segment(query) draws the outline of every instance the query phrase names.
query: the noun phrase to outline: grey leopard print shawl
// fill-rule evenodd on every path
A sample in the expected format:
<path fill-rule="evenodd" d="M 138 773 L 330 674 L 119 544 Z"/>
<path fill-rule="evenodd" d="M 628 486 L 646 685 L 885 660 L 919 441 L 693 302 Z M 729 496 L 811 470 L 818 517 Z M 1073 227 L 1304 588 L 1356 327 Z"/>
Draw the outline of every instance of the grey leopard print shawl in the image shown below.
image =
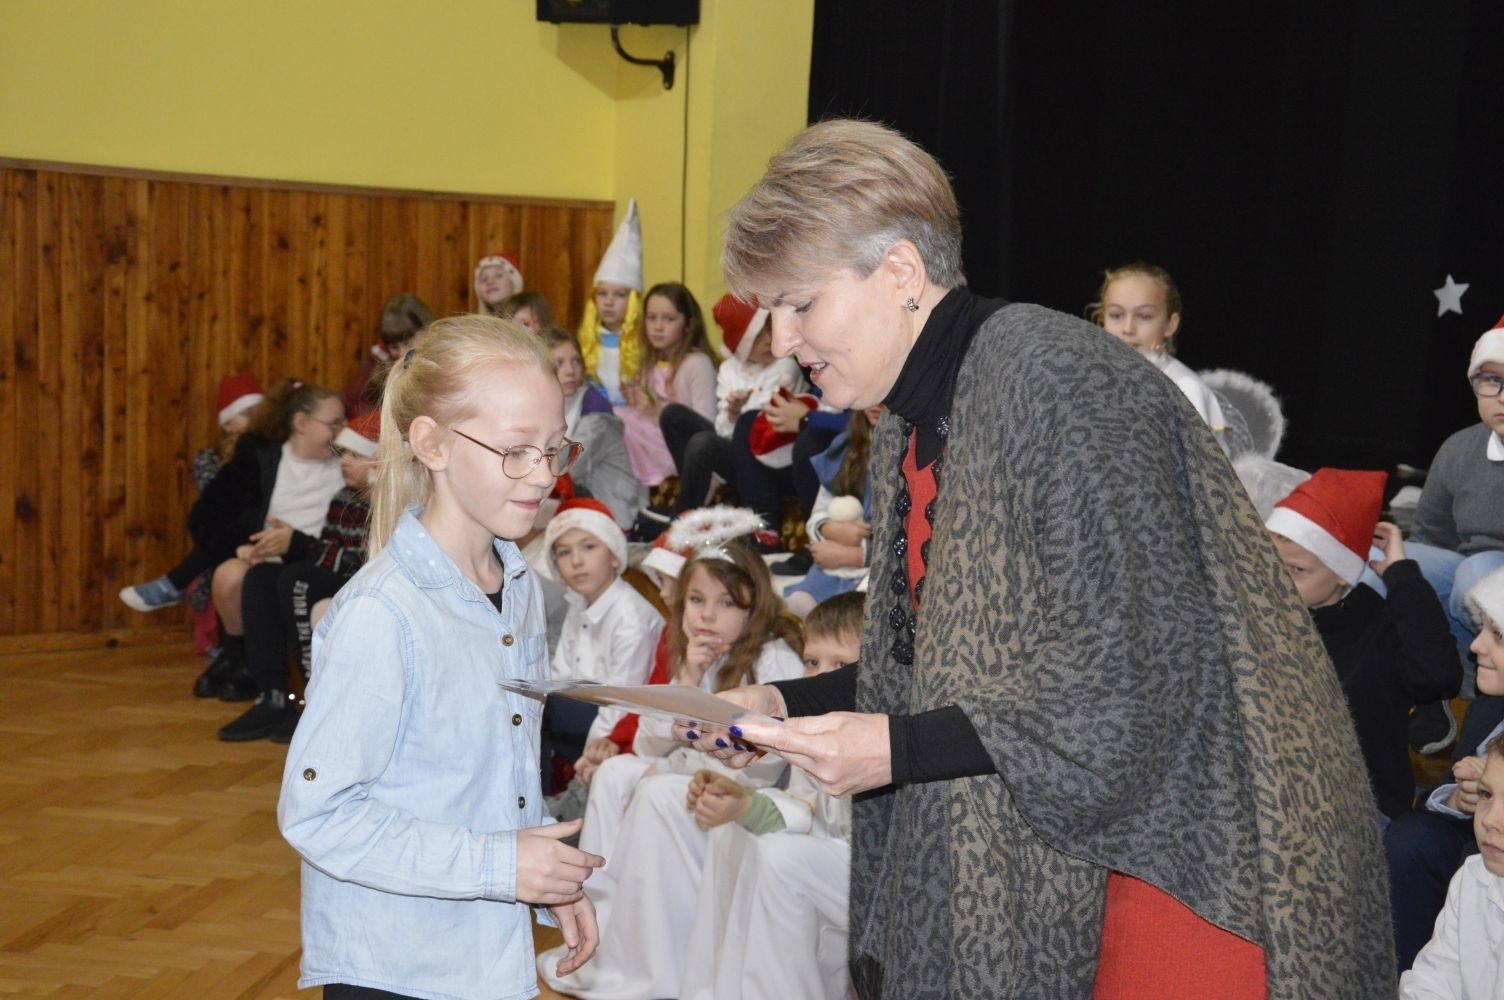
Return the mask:
<path fill-rule="evenodd" d="M 857 699 L 860 712 L 911 713 L 954 704 L 966 710 L 999 774 L 903 787 L 865 797 L 856 803 L 851 894 L 852 975 L 864 996 L 1067 1000 L 1092 996 L 1107 871 L 1125 872 L 1166 890 L 1205 918 L 1265 948 L 1270 998 L 1394 997 L 1394 963 L 1385 870 L 1368 783 L 1334 670 L 1254 510 L 1217 445 L 1175 384 L 1100 329 L 1040 307 L 1014 304 L 991 316 L 977 333 L 958 380 L 911 669 L 896 662 L 887 608 L 895 570 L 890 558 L 876 564 L 870 588 L 876 611 L 867 621 Z M 889 552 L 896 533 L 903 421 L 889 413 L 878 428 L 873 450 L 875 552 Z"/>

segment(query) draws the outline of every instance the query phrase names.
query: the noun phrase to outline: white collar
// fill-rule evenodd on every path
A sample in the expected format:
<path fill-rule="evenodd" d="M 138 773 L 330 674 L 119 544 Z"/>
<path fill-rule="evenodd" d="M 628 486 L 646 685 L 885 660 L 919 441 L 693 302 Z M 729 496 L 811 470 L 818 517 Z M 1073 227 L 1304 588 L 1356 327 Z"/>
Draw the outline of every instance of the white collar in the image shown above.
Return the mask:
<path fill-rule="evenodd" d="M 1496 462 L 1504 462 L 1504 442 L 1496 431 L 1489 435 L 1486 451 L 1487 458 L 1491 461 Z"/>
<path fill-rule="evenodd" d="M 581 611 L 591 624 L 598 624 L 610 608 L 624 597 L 625 591 L 633 588 L 619 576 L 604 590 L 594 603 L 586 606 L 581 595 L 566 587 L 565 597 L 570 606 Z"/>

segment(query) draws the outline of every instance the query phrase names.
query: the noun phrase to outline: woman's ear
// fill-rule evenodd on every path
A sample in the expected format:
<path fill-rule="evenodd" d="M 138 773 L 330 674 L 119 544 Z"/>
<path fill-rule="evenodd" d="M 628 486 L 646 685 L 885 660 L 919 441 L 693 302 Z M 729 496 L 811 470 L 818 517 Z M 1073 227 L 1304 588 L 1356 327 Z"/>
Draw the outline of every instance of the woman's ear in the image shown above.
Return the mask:
<path fill-rule="evenodd" d="M 448 451 L 448 440 L 444 429 L 428 416 L 418 416 L 411 421 L 407 439 L 415 457 L 431 471 L 442 471 L 447 467 Z"/>
<path fill-rule="evenodd" d="M 917 301 L 921 298 L 927 285 L 927 275 L 922 257 L 917 248 L 911 241 L 904 239 L 897 242 L 884 253 L 881 266 L 891 278 L 900 301 L 912 298 Z"/>

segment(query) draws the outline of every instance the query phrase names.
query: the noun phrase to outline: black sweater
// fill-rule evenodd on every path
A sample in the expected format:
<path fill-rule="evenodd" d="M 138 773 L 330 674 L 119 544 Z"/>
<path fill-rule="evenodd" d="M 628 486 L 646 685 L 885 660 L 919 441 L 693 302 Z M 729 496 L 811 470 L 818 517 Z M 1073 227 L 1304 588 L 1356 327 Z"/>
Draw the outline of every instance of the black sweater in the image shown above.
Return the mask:
<path fill-rule="evenodd" d="M 1409 715 L 1413 706 L 1456 696 L 1462 682 L 1462 666 L 1440 601 L 1412 559 L 1393 563 L 1382 576 L 1388 591 L 1387 600 L 1370 587 L 1361 584 L 1337 604 L 1312 610 L 1312 616 L 1334 666 L 1355 724 L 1359 743 L 1379 808 L 1391 818 L 1411 809 L 1415 786 L 1408 750 Z"/>

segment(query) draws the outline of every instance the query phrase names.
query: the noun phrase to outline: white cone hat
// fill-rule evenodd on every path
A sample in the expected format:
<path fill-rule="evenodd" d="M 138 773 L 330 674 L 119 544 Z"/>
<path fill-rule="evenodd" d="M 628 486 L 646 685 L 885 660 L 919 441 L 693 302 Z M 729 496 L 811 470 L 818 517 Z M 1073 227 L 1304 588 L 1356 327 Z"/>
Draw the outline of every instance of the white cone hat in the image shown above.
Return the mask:
<path fill-rule="evenodd" d="M 641 225 L 635 197 L 629 200 L 626 214 L 606 251 L 594 276 L 594 283 L 609 282 L 629 287 L 641 294 L 644 290 L 642 259 L 642 243 Z"/>

